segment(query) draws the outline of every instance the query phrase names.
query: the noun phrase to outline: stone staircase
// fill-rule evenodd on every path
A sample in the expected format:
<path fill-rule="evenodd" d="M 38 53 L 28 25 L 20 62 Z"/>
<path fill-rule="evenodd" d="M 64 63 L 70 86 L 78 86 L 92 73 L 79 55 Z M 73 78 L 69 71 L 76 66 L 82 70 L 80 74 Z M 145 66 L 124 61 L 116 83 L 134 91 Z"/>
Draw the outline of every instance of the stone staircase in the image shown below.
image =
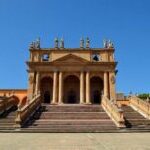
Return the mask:
<path fill-rule="evenodd" d="M 134 130 L 139 130 L 137 131 L 144 130 L 142 131 L 146 130 L 149 130 L 150 132 L 150 120 L 147 119 L 142 115 L 138 112 L 133 109 L 132 107 L 128 106 L 123 106 L 122 109 L 124 110 L 124 114 L 126 122 L 126 127 L 129 128 L 133 129 Z"/>
<path fill-rule="evenodd" d="M 38 111 L 29 119 L 20 130 L 15 130 L 15 119 L 17 107 L 13 107 L 7 111 L 0 115 L 0 131 L 31 132 L 62 132 L 60 133 L 67 132 L 145 132 L 150 131 L 150 120 L 149 120 L 145 118 L 139 113 L 129 106 L 123 106 L 122 109 L 124 110 L 125 122 L 127 128 L 126 129 L 120 130 L 109 117 L 102 107 L 103 106 L 97 105 L 84 105 L 72 104 L 54 105 L 42 104 L 42 105 Z"/>
<path fill-rule="evenodd" d="M 33 117 L 24 125 L 23 131 L 34 132 L 109 132 L 116 131 L 118 128 L 116 126 L 103 109 L 102 106 L 98 105 L 78 105 L 74 104 L 54 105 L 48 105 L 42 104 L 41 108 L 37 111 Z"/>
<path fill-rule="evenodd" d="M 14 129 L 15 121 L 17 107 L 15 106 L 12 107 L 8 110 L 4 112 L 4 113 L 0 115 L 0 130 L 13 130 Z"/>

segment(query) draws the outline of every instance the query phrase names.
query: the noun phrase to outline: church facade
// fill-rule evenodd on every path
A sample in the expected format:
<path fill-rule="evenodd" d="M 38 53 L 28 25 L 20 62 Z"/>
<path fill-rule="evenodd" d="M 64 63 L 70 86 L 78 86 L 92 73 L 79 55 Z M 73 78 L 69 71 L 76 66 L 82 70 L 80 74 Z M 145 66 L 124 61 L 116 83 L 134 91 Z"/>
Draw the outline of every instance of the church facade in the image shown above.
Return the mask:
<path fill-rule="evenodd" d="M 14 129 L 19 128 L 19 132 L 72 132 L 118 132 L 118 130 L 122 132 L 141 129 L 139 131 L 150 131 L 150 106 L 149 99 L 144 101 L 135 95 L 131 95 L 125 98 L 124 96 L 116 94 L 115 85 L 116 87 L 116 67 L 117 63 L 114 56 L 115 50 L 113 44 L 110 40 L 103 42 L 103 48 L 91 48 L 89 38 L 86 39 L 85 44 L 83 39 L 80 40 L 80 48 L 65 48 L 63 38 L 59 41 L 56 37 L 54 48 L 41 48 L 39 39 L 35 42 L 31 43 L 29 50 L 30 54 L 27 62 L 28 70 L 28 89 L 0 89 L 0 131 L 17 131 Z M 121 128 L 126 128 L 126 130 L 120 130 Z"/>
<path fill-rule="evenodd" d="M 84 41 L 85 40 L 81 39 L 80 44 L 80 48 L 65 48 L 63 39 L 62 38 L 59 45 L 58 39 L 55 39 L 55 44 L 54 48 L 40 48 L 40 41 L 30 44 L 30 57 L 28 61 L 27 60 L 29 78 L 28 83 L 29 86 L 27 91 L 27 95 L 28 99 L 31 99 L 40 92 L 42 98 L 41 99 L 43 103 L 56 104 L 100 104 L 102 95 L 106 96 L 110 99 L 116 99 L 115 83 L 116 68 L 117 62 L 115 61 L 114 54 L 115 50 L 113 46 L 112 42 L 104 41 L 104 48 L 90 48 L 90 41 L 87 37 L 85 44 L 86 45 L 84 48 Z"/>

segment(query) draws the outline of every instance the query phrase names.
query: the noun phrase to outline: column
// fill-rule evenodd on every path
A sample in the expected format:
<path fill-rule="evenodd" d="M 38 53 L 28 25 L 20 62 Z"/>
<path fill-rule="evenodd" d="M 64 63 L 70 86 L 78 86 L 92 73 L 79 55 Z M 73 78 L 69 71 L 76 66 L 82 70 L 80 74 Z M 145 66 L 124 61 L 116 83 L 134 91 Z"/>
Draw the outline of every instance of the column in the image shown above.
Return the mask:
<path fill-rule="evenodd" d="M 84 72 L 81 72 L 80 75 L 80 104 L 83 104 L 84 102 Z"/>
<path fill-rule="evenodd" d="M 59 72 L 59 96 L 58 103 L 61 104 L 63 103 L 63 81 L 62 72 Z"/>
<path fill-rule="evenodd" d="M 57 102 L 57 71 L 55 71 L 53 75 L 53 97 L 52 104 L 56 104 Z"/>
<path fill-rule="evenodd" d="M 90 99 L 90 73 L 88 72 L 86 72 L 86 104 L 91 104 Z"/>
<path fill-rule="evenodd" d="M 104 96 L 107 97 L 108 97 L 108 73 L 106 72 L 104 72 Z"/>

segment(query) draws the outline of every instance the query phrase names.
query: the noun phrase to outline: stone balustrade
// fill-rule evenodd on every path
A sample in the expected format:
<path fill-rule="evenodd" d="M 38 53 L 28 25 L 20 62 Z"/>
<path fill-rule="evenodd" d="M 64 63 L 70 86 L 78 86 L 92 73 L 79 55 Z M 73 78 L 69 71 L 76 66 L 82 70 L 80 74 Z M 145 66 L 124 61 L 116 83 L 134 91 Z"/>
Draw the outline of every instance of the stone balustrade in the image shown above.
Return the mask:
<path fill-rule="evenodd" d="M 12 107 L 12 106 L 16 105 L 16 101 L 13 96 L 8 96 L 10 97 L 5 97 L 0 99 L 0 114 L 6 111 Z"/>
<path fill-rule="evenodd" d="M 130 96 L 129 101 L 130 105 L 140 113 L 144 115 L 147 119 L 150 119 L 150 103 L 139 98 L 135 96 Z"/>
<path fill-rule="evenodd" d="M 117 126 L 121 128 L 125 127 L 125 122 L 124 118 L 123 111 L 121 108 L 117 108 L 119 107 L 115 104 L 113 103 L 115 102 L 110 101 L 107 97 L 103 96 L 102 97 L 102 105 L 104 109 L 112 120 L 114 121 Z"/>
<path fill-rule="evenodd" d="M 18 128 L 22 127 L 23 124 L 33 115 L 40 106 L 41 103 L 40 94 L 37 95 L 23 107 L 18 106 L 18 109 L 16 115 L 15 123 L 15 127 Z"/>

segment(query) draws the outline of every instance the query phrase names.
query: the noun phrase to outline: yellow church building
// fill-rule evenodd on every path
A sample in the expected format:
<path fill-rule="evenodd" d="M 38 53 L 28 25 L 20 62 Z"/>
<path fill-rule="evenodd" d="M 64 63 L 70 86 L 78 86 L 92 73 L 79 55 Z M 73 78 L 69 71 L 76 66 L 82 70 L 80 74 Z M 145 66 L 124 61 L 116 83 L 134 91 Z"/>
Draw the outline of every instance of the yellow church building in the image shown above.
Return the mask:
<path fill-rule="evenodd" d="M 114 57 L 115 49 L 113 43 L 109 40 L 103 40 L 103 48 L 90 48 L 90 38 L 80 39 L 80 48 L 65 48 L 63 39 L 54 38 L 54 48 L 41 48 L 40 39 L 35 42 L 32 42 L 29 48 L 30 56 L 29 54 L 29 59 L 26 63 L 28 67 L 28 89 L 0 89 L 0 130 L 9 131 L 11 130 L 16 131 L 16 127 L 20 129 L 19 131 L 36 132 L 109 132 L 128 131 L 129 129 L 138 130 L 142 126 L 144 130 L 150 130 L 150 105 L 148 101 L 144 101 L 137 97 L 132 95 L 126 98 L 123 95 L 120 99 L 115 89 L 116 83 L 116 68 L 117 62 Z"/>

